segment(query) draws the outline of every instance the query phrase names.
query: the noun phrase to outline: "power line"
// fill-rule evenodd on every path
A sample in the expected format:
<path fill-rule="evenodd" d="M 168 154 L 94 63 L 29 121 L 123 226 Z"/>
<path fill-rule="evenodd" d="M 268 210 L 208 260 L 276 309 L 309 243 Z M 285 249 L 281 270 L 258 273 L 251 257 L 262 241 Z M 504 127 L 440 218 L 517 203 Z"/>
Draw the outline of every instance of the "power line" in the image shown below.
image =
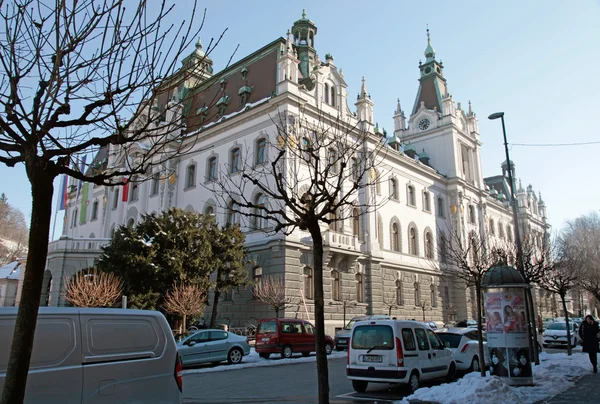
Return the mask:
<path fill-rule="evenodd" d="M 600 141 L 594 141 L 590 142 L 570 143 L 559 143 L 555 144 L 551 143 L 545 144 L 528 144 L 512 143 L 511 146 L 537 147 L 547 147 L 568 146 L 580 146 L 587 145 L 600 144 Z"/>

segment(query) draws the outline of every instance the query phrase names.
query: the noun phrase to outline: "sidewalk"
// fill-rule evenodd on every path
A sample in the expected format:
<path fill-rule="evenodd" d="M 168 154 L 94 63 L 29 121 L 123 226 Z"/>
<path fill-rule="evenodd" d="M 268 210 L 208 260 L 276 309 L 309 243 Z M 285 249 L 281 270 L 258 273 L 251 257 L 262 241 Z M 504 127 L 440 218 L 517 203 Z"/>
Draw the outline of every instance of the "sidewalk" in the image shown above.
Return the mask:
<path fill-rule="evenodd" d="M 553 404 L 596 403 L 600 402 L 600 373 L 596 374 L 590 373 L 577 380 L 574 387 L 549 399 L 542 402 L 543 403 Z"/>

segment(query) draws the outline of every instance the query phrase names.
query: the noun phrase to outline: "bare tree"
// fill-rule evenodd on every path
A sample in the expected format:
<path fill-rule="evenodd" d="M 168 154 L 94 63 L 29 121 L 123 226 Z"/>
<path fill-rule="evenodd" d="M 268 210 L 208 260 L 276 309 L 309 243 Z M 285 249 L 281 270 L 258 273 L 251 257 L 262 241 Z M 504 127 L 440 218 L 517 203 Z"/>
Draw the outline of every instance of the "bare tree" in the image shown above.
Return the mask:
<path fill-rule="evenodd" d="M 63 174 L 85 182 L 109 186 L 124 184 L 128 177 L 133 181 L 141 180 L 158 165 L 168 177 L 173 174 L 173 167 L 167 165 L 166 160 L 189 150 L 194 140 L 186 136 L 186 121 L 182 116 L 189 86 L 203 78 L 204 54 L 197 52 L 183 69 L 177 69 L 180 57 L 196 38 L 201 28 L 195 28 L 196 3 L 190 8 L 189 21 L 173 24 L 167 21 L 175 12 L 171 0 L 126 2 L 119 0 L 88 0 L 74 1 L 58 0 L 50 5 L 44 0 L 14 0 L 10 2 L 0 1 L 0 18 L 3 32 L 0 41 L 0 162 L 10 167 L 23 164 L 32 188 L 32 208 L 27 265 L 1 403 L 22 403 L 25 392 L 48 247 L 54 179 Z M 87 166 L 82 163 L 88 155 L 102 156 L 101 150 L 108 155 L 107 159 L 95 159 Z"/>
<path fill-rule="evenodd" d="M 253 296 L 256 300 L 266 304 L 275 311 L 276 318 L 280 317 L 278 312 L 294 305 L 292 299 L 286 295 L 284 278 L 278 275 L 269 275 L 262 278 L 260 282 L 253 286 Z"/>
<path fill-rule="evenodd" d="M 385 149 L 385 142 L 382 137 L 365 130 L 369 123 L 351 118 L 347 120 L 323 113 L 313 105 L 306 104 L 300 117 L 284 110 L 272 118 L 277 130 L 268 144 L 268 153 L 260 159 L 250 151 L 245 154 L 251 158 L 241 162 L 236 169 L 240 175 L 221 174 L 219 179 L 211 184 L 211 188 L 222 207 L 247 219 L 251 228 L 274 234 L 279 232 L 288 235 L 299 229 L 312 239 L 312 249 L 314 265 L 314 298 L 319 402 L 325 404 L 329 402 L 329 384 L 327 359 L 325 350 L 323 268 L 324 233 L 332 237 L 340 231 L 342 222 L 355 217 L 358 225 L 363 215 L 370 213 L 387 199 L 375 200 L 375 184 L 380 181 L 382 153 Z M 362 239 L 364 235 L 356 225 L 354 235 Z"/>
<path fill-rule="evenodd" d="M 183 331 L 187 330 L 186 326 L 188 317 L 198 315 L 202 313 L 206 304 L 206 292 L 197 285 L 193 284 L 179 284 L 175 283 L 172 290 L 166 295 L 164 303 L 164 308 L 167 312 L 182 316 L 182 327 Z"/>
<path fill-rule="evenodd" d="M 499 252 L 474 232 L 465 237 L 453 227 L 449 227 L 446 232 L 439 228 L 437 233 L 442 235 L 438 244 L 439 265 L 442 272 L 442 276 L 451 282 L 462 281 L 466 288 L 474 288 L 476 297 L 477 323 L 477 329 L 479 345 L 479 357 L 481 361 L 485 358 L 483 348 L 482 301 L 482 290 L 481 285 L 484 275 L 491 266 L 498 262 Z M 480 366 L 481 376 L 485 378 L 485 366 Z M 433 266 L 438 265 L 437 262 L 432 262 Z"/>
<path fill-rule="evenodd" d="M 584 277 L 585 273 L 581 263 L 581 258 L 578 254 L 580 249 L 563 238 L 558 238 L 553 248 L 556 256 L 553 265 L 547 267 L 545 273 L 538 282 L 545 289 L 558 295 L 561 300 L 564 313 L 567 332 L 567 349 L 568 355 L 572 354 L 571 338 L 569 318 L 569 314 L 566 304 L 566 297 L 581 281 Z"/>
<path fill-rule="evenodd" d="M 383 300 L 383 306 L 387 308 L 388 314 L 390 317 L 392 314 L 392 310 L 397 309 L 400 307 L 399 300 L 398 302 L 399 297 L 394 293 L 385 293 L 384 292 L 382 302 Z"/>
<path fill-rule="evenodd" d="M 419 307 L 422 311 L 422 321 L 424 322 L 426 321 L 425 312 L 432 309 L 429 303 L 425 300 L 421 300 L 417 305 L 416 303 L 416 307 Z"/>
<path fill-rule="evenodd" d="M 114 273 L 107 273 L 93 269 L 90 271 L 81 271 L 77 273 L 69 279 L 65 279 L 62 297 L 75 307 L 112 307 L 121 298 L 122 292 L 122 282 Z"/>

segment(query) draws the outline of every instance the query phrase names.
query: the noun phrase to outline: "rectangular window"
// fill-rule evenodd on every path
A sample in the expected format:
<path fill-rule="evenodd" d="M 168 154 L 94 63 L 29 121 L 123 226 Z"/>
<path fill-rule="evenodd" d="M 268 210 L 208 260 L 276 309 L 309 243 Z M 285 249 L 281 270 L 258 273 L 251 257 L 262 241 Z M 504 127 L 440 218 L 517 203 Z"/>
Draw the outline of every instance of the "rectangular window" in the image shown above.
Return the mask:
<path fill-rule="evenodd" d="M 117 209 L 118 205 L 119 197 L 119 190 L 120 189 L 116 188 L 113 193 L 113 198 L 112 209 Z"/>
<path fill-rule="evenodd" d="M 415 351 L 416 349 L 416 345 L 414 335 L 412 329 L 408 328 L 403 328 L 402 331 L 402 337 L 405 351 Z"/>
<path fill-rule="evenodd" d="M 443 344 L 441 342 L 434 332 L 431 330 L 427 329 L 426 332 L 432 349 L 437 350 L 443 350 L 444 348 Z"/>
<path fill-rule="evenodd" d="M 150 196 L 152 196 L 157 195 L 159 191 L 160 177 L 160 173 L 157 173 L 153 174 L 151 182 L 151 191 Z"/>
<path fill-rule="evenodd" d="M 208 168 L 208 172 L 207 179 L 210 181 L 214 181 L 216 180 L 217 172 L 216 174 L 217 166 L 217 161 L 215 157 L 213 157 L 209 159 Z"/>
<path fill-rule="evenodd" d="M 96 220 L 98 215 L 98 201 L 94 201 L 92 207 L 91 221 L 92 220 Z"/>
<path fill-rule="evenodd" d="M 386 325 L 363 325 L 355 327 L 351 339 L 352 349 L 371 349 L 375 347 L 379 350 L 392 350 L 395 348 L 393 331 L 391 327 Z"/>
<path fill-rule="evenodd" d="M 429 350 L 429 346 L 427 334 L 426 335 L 425 329 L 417 328 L 414 329 L 414 330 L 416 337 L 419 350 Z"/>
<path fill-rule="evenodd" d="M 257 165 L 266 163 L 265 162 L 266 143 L 266 139 L 261 139 L 257 142 L 257 146 L 256 163 Z"/>
<path fill-rule="evenodd" d="M 237 148 L 232 151 L 231 158 L 231 173 L 237 173 L 240 169 L 240 150 L 241 149 Z"/>
<path fill-rule="evenodd" d="M 445 217 L 444 200 L 443 198 L 439 197 L 437 199 L 437 204 L 438 216 L 441 217 Z"/>
<path fill-rule="evenodd" d="M 189 188 L 195 186 L 196 181 L 195 180 L 196 172 L 196 168 L 195 164 L 192 164 L 187 167 L 186 172 L 186 183 L 185 181 L 186 188 Z"/>

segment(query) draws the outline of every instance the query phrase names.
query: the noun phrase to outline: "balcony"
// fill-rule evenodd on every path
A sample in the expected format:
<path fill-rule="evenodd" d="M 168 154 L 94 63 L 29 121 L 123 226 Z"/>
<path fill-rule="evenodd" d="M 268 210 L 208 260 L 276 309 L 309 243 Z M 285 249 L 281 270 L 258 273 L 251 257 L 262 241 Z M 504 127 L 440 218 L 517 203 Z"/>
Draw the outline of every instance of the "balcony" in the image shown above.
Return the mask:
<path fill-rule="evenodd" d="M 324 245 L 331 247 L 343 249 L 347 250 L 360 251 L 360 246 L 361 244 L 357 236 L 342 234 L 330 230 L 324 233 Z"/>
<path fill-rule="evenodd" d="M 75 239 L 63 236 L 60 239 L 50 242 L 48 248 L 48 254 L 56 252 L 83 252 L 87 251 L 94 252 L 100 252 L 102 247 L 108 244 L 112 240 L 109 238 L 77 238 Z"/>

